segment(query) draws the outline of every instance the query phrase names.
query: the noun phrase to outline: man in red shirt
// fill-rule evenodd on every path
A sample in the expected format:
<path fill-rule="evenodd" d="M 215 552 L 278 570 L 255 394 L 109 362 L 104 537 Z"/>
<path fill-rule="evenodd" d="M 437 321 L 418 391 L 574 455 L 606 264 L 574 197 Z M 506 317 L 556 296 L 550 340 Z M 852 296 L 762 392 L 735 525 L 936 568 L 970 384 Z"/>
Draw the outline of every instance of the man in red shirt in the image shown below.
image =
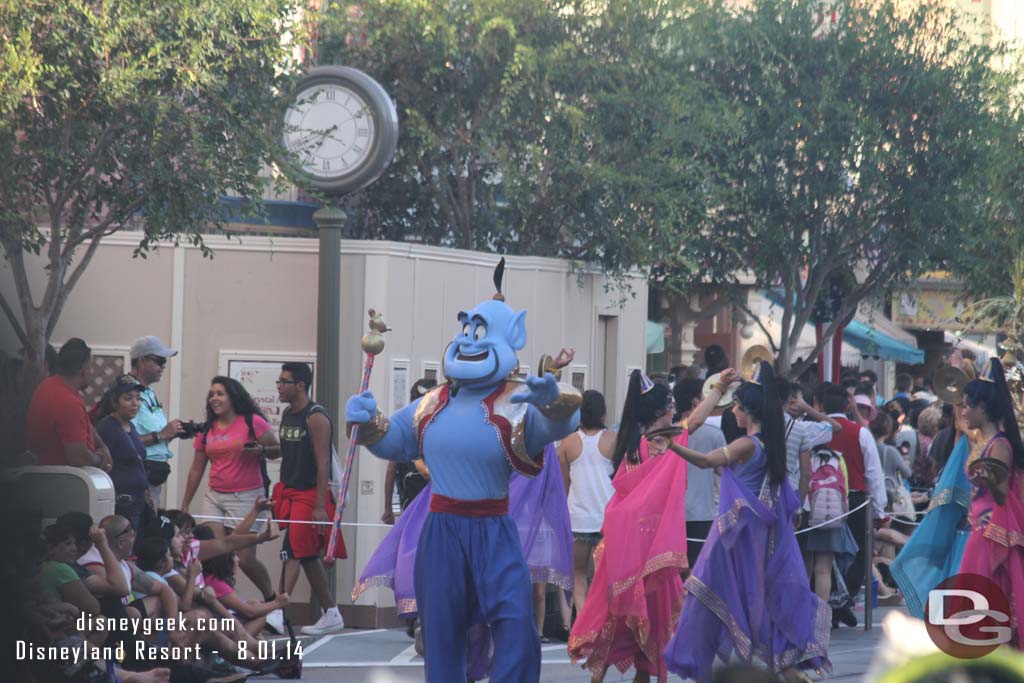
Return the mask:
<path fill-rule="evenodd" d="M 26 440 L 28 448 L 36 457 L 39 465 L 96 466 L 108 472 L 113 468 L 110 453 L 90 423 L 80 391 L 88 385 L 91 372 L 91 350 L 82 339 L 72 338 L 64 344 L 57 355 L 56 364 L 57 374 L 42 381 L 33 394 L 27 415 Z"/>

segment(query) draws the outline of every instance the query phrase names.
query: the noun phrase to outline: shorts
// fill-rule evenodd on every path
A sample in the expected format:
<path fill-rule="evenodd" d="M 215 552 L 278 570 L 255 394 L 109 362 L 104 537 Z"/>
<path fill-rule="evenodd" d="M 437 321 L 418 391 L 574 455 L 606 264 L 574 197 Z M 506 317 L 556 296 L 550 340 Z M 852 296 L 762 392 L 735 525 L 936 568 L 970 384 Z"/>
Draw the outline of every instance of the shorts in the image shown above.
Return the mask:
<path fill-rule="evenodd" d="M 281 555 L 282 559 L 294 559 L 303 560 L 321 557 L 328 541 L 330 527 L 307 524 L 289 524 L 283 533 L 282 550 Z M 294 504 L 289 519 L 296 521 L 310 521 L 311 515 L 296 514 Z"/>
<path fill-rule="evenodd" d="M 588 543 L 593 546 L 597 546 L 602 539 L 602 534 L 599 532 L 572 532 L 572 535 L 575 542 Z"/>
<path fill-rule="evenodd" d="M 199 520 L 203 521 L 220 521 L 225 527 L 233 529 L 249 513 L 257 499 L 265 494 L 262 488 L 252 489 L 252 490 L 233 492 L 221 492 L 209 489 L 204 497 L 203 516 L 238 518 L 226 520 Z M 264 518 L 270 513 L 261 512 L 250 528 L 251 532 L 258 533 L 262 531 L 266 522 Z"/>
<path fill-rule="evenodd" d="M 275 502 L 274 512 L 284 530 L 281 555 L 282 559 L 294 559 L 303 560 L 322 557 L 328 544 L 331 529 L 330 525 L 318 525 L 299 523 L 290 524 L 286 522 L 311 522 L 315 496 L 315 489 L 300 490 L 288 489 L 280 483 L 275 485 L 273 492 L 273 498 Z M 343 536 L 338 533 L 334 558 L 339 559 L 347 557 Z M 333 519 L 335 511 L 334 506 L 328 501 L 326 508 L 327 516 Z"/>

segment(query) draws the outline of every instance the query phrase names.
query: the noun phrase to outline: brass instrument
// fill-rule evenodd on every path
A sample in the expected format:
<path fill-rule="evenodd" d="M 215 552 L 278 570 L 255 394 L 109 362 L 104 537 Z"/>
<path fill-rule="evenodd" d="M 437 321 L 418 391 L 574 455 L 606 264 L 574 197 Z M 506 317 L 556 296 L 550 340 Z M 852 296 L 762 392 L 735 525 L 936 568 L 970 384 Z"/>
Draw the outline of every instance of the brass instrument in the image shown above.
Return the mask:
<path fill-rule="evenodd" d="M 962 398 L 963 389 L 970 381 L 967 374 L 958 367 L 950 365 L 938 368 L 933 374 L 932 380 L 936 396 L 945 402 L 956 406 Z"/>
<path fill-rule="evenodd" d="M 762 345 L 754 345 L 747 350 L 742 356 L 740 364 L 740 374 L 743 379 L 750 380 L 761 361 L 765 361 L 772 365 L 774 364 L 774 356 L 768 348 Z"/>

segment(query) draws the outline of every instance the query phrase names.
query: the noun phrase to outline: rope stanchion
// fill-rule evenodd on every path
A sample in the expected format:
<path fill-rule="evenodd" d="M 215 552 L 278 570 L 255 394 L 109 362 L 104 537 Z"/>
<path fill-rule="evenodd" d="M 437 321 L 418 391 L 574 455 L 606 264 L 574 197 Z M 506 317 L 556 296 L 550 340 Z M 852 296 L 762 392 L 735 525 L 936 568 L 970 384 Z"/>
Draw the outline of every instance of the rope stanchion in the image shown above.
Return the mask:
<path fill-rule="evenodd" d="M 867 507 L 866 515 L 864 551 L 865 555 L 865 577 L 864 581 L 865 603 L 864 632 L 870 631 L 873 619 L 873 607 L 874 591 L 873 587 L 874 575 L 873 569 L 874 555 L 873 543 L 874 539 L 874 511 L 872 507 Z M 862 506 L 867 506 L 869 499 Z"/>

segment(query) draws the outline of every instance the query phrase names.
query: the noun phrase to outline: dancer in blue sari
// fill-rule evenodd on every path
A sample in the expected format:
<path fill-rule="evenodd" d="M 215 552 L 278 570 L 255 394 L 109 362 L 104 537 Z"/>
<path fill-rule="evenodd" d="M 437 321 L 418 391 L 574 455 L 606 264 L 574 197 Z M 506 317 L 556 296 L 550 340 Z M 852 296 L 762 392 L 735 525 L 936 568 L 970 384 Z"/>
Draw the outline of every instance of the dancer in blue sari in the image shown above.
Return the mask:
<path fill-rule="evenodd" d="M 966 434 L 961 433 L 938 481 L 927 514 L 890 566 L 892 575 L 903 594 L 909 613 L 918 618 L 923 618 L 929 591 L 941 582 L 957 573 L 970 530 L 966 520 L 971 491 L 965 466 L 971 448 Z"/>

